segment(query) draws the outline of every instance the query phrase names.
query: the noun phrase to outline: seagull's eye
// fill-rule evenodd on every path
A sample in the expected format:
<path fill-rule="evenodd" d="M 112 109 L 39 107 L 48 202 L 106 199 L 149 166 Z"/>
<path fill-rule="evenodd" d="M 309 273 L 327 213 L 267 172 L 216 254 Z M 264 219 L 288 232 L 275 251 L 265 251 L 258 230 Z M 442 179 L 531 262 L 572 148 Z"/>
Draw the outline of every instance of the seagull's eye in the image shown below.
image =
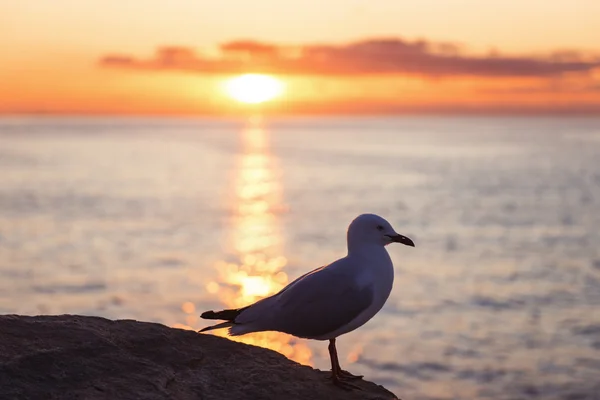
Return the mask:
<path fill-rule="evenodd" d="M 378 225 L 377 228 L 378 231 L 383 231 L 384 229 L 385 228 L 381 225 Z"/>

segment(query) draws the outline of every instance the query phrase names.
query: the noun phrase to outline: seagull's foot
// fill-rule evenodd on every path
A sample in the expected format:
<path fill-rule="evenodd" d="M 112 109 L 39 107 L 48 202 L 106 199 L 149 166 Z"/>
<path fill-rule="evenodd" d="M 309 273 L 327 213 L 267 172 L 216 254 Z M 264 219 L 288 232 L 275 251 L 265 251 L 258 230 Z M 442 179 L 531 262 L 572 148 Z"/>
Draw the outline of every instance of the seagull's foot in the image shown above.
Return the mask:
<path fill-rule="evenodd" d="M 340 370 L 339 372 L 339 376 L 341 379 L 352 380 L 360 380 L 365 376 L 361 375 L 355 375 L 349 372 L 344 370 Z"/>
<path fill-rule="evenodd" d="M 362 388 L 344 380 L 343 380 L 342 376 L 338 376 L 331 374 L 333 375 L 329 378 L 332 380 L 333 384 L 347 391 L 358 390 L 362 390 Z"/>
<path fill-rule="evenodd" d="M 349 382 L 338 379 L 333 379 L 333 384 L 347 391 L 358 390 L 363 390 L 358 386 L 357 386 Z"/>

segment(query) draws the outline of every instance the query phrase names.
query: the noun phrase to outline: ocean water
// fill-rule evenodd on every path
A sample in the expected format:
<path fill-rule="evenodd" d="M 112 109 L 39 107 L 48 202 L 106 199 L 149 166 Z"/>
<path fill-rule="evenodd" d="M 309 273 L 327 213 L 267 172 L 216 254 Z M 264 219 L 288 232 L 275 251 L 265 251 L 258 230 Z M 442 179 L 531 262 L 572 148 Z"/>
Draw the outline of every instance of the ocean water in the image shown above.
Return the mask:
<path fill-rule="evenodd" d="M 342 367 L 388 387 L 404 399 L 600 399 L 600 118 L 403 117 L 399 118 L 313 118 L 226 120 L 190 119 L 55 118 L 0 118 L 0 313 L 39 314 L 72 313 L 154 321 L 184 329 L 197 329 L 207 325 L 197 315 L 207 309 L 242 306 L 276 291 L 301 274 L 345 255 L 345 228 L 358 213 L 373 212 L 385 216 L 399 232 L 413 238 L 418 247 L 388 246 L 396 271 L 394 289 L 384 309 L 363 327 L 338 339 Z M 328 370 L 327 342 L 305 341 L 274 332 L 240 337 L 244 341 L 273 348 L 298 361 Z"/>

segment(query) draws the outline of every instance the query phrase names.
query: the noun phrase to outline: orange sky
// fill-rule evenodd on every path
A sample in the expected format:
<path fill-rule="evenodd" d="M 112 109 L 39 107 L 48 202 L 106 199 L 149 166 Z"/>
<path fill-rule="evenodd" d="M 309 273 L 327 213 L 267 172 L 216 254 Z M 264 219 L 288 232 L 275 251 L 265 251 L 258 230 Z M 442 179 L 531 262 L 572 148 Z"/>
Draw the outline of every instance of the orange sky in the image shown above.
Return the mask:
<path fill-rule="evenodd" d="M 594 0 L 531 0 L 527 1 L 423 0 L 418 2 L 341 0 L 290 2 L 268 0 L 211 2 L 139 0 L 116 1 L 44 0 L 0 0 L 0 113 L 149 114 L 232 114 L 250 108 L 227 99 L 221 87 L 225 78 L 244 72 L 267 72 L 279 76 L 288 86 L 284 97 L 261 107 L 273 112 L 304 113 L 511 112 L 600 112 L 600 1 Z"/>

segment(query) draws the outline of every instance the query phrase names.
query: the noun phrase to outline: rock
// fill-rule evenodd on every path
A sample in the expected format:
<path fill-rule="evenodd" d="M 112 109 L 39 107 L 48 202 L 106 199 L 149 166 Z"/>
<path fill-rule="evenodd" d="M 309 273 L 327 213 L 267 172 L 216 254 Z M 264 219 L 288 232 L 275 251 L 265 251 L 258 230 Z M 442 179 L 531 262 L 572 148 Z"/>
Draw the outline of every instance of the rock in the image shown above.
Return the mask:
<path fill-rule="evenodd" d="M 345 391 L 332 385 L 328 379 L 329 371 L 320 371 L 298 364 L 271 350 L 235 342 L 217 336 L 170 328 L 159 324 L 124 320 L 112 321 L 103 318 L 71 315 L 53 316 L 28 316 L 6 315 L 0 317 L 0 399 L 149 399 L 217 399 L 221 400 L 232 399 L 396 399 L 396 396 L 382 387 L 366 381 L 354 382 L 364 390 Z"/>

